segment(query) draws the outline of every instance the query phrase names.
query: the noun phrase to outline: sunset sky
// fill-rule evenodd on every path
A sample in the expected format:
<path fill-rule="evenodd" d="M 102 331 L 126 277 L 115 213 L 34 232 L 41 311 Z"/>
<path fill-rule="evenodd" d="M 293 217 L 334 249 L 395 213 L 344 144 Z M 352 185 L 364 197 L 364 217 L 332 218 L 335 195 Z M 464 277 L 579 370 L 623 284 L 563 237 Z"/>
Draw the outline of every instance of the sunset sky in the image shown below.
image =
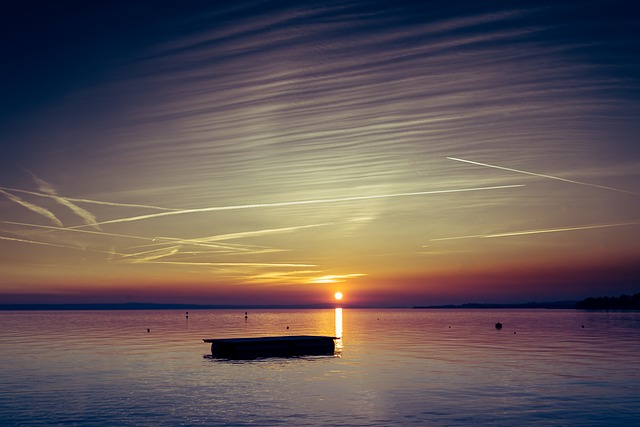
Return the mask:
<path fill-rule="evenodd" d="M 135 301 L 216 304 L 310 304 L 331 302 L 336 291 L 342 291 L 345 305 L 402 306 L 473 302 L 548 301 L 640 292 L 640 19 L 629 1 L 392 1 L 258 1 L 20 2 L 4 7 L 1 19 L 0 118 L 0 303 L 123 302 Z"/>

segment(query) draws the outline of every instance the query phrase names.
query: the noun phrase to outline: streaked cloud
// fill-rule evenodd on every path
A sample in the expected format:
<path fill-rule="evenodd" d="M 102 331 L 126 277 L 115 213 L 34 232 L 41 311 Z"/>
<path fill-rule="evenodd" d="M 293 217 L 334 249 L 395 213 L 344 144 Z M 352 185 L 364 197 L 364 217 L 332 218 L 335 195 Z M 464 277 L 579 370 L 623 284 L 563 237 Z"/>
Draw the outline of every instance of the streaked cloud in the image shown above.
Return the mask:
<path fill-rule="evenodd" d="M 366 276 L 366 274 L 357 273 L 355 274 L 329 275 L 312 278 L 309 281 L 309 283 L 314 283 L 318 284 L 325 283 L 341 283 L 346 281 L 352 278 Z"/>
<path fill-rule="evenodd" d="M 48 219 L 54 224 L 60 227 L 64 227 L 62 223 L 51 211 L 47 209 L 24 200 L 19 197 L 9 193 L 3 190 L 0 190 L 0 194 L 2 194 L 7 198 L 13 202 L 27 209 Z"/>
<path fill-rule="evenodd" d="M 68 199 L 64 197 L 59 196 L 54 188 L 47 182 L 43 180 L 30 171 L 26 171 L 32 176 L 32 178 L 37 185 L 39 190 L 53 198 L 59 204 L 66 207 L 82 219 L 85 224 L 92 226 L 100 230 L 99 226 L 95 225 L 96 221 L 96 217 L 90 212 L 78 206 Z"/>

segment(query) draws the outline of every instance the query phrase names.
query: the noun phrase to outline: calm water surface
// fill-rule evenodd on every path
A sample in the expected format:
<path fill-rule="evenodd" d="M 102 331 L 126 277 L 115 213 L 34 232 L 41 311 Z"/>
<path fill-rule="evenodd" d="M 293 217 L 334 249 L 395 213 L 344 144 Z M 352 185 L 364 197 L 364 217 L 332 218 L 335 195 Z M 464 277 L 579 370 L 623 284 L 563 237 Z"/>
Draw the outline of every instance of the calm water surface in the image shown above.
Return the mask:
<path fill-rule="evenodd" d="M 253 310 L 245 321 L 243 310 L 190 311 L 188 320 L 183 311 L 0 312 L 0 419 L 3 425 L 74 425 L 84 426 L 313 425 L 383 426 L 406 425 L 542 425 L 575 426 L 640 425 L 640 312 L 591 312 L 555 310 L 419 310 L 330 309 L 324 310 Z M 336 357 L 313 357 L 235 362 L 206 358 L 210 350 L 203 338 L 280 335 L 312 334 L 341 336 Z M 505 326 L 498 332 L 493 326 L 498 320 Z"/>

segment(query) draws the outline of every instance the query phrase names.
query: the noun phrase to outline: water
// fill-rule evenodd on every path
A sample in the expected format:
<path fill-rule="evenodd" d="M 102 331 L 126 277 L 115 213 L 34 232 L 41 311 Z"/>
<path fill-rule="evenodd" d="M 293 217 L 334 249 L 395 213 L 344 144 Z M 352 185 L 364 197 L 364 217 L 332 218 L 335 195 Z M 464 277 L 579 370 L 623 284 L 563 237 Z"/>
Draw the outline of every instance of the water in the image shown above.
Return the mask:
<path fill-rule="evenodd" d="M 188 320 L 182 311 L 0 312 L 0 419 L 3 425 L 153 426 L 336 425 L 360 426 L 419 425 L 446 426 L 469 425 L 544 425 L 573 426 L 640 425 L 640 312 L 590 312 L 555 310 L 418 310 L 330 309 L 326 310 L 252 310 L 245 321 L 243 310 L 190 311 Z M 235 362 L 207 358 L 209 347 L 202 338 L 311 334 L 340 336 L 337 355 Z M 499 332 L 493 327 L 498 320 L 505 326 Z"/>

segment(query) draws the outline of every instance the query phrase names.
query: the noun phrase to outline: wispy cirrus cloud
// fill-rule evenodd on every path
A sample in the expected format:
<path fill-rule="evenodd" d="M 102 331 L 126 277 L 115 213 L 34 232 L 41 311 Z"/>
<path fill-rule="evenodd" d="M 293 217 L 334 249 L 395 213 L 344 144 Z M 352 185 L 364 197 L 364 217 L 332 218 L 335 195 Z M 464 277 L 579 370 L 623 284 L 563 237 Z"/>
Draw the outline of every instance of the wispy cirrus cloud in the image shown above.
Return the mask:
<path fill-rule="evenodd" d="M 339 283 L 344 282 L 350 278 L 366 276 L 366 274 L 358 273 L 353 274 L 335 275 L 327 275 L 313 278 L 309 280 L 309 283 L 314 283 L 318 284 L 327 283 Z"/>

